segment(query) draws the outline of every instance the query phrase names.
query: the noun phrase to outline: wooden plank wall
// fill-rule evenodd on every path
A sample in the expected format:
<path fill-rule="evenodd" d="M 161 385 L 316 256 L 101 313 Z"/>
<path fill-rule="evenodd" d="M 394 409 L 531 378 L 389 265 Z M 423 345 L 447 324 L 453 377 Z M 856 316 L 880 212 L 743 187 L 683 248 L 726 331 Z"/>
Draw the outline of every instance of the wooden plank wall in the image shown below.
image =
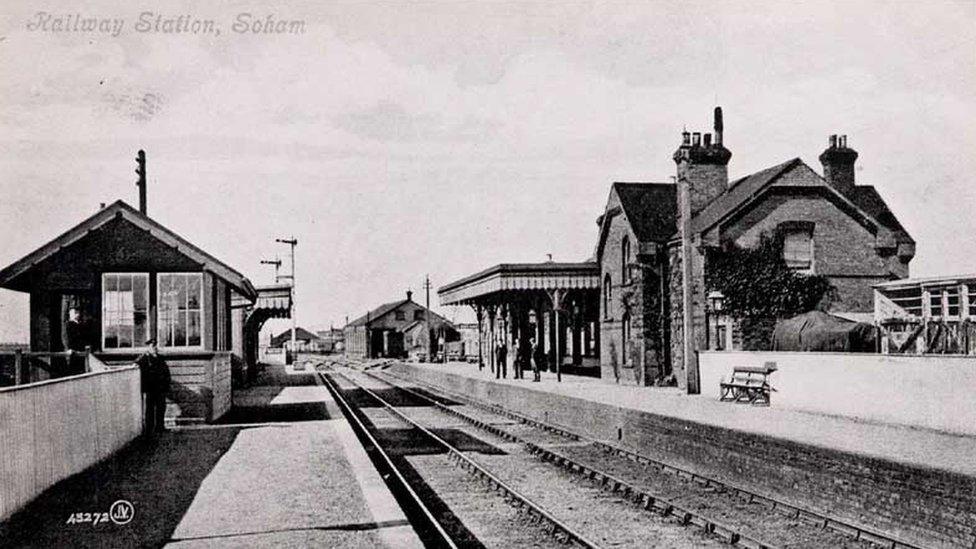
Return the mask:
<path fill-rule="evenodd" d="M 110 455 L 141 433 L 142 415 L 139 370 L 133 366 L 104 372 L 92 373 L 0 390 L 0 507 L 0 520 L 4 520 L 21 507 L 53 484 L 88 467 Z"/>

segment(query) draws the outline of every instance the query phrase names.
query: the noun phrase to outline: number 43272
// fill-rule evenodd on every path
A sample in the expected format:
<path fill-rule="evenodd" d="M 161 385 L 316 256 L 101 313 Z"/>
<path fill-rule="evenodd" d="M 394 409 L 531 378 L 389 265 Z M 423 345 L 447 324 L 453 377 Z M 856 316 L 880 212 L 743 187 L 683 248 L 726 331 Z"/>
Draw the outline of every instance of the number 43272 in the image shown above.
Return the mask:
<path fill-rule="evenodd" d="M 82 512 L 77 512 L 70 515 L 65 524 L 72 524 L 91 523 L 93 526 L 102 523 L 108 523 L 110 520 L 109 513 L 105 512 L 94 513 Z"/>

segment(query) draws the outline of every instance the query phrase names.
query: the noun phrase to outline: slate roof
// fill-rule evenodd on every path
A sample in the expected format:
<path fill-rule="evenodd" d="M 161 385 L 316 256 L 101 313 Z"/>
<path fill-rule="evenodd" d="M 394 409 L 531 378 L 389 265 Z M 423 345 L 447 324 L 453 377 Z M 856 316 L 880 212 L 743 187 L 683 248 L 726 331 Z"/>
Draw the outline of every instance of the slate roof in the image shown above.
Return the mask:
<path fill-rule="evenodd" d="M 620 200 L 621 206 L 635 233 L 639 240 L 643 242 L 658 242 L 667 241 L 676 231 L 676 185 L 669 183 L 637 183 L 615 182 L 613 186 Z"/>
<path fill-rule="evenodd" d="M 295 331 L 297 340 L 304 341 L 315 341 L 321 339 L 320 337 L 303 328 L 299 327 Z M 277 347 L 282 345 L 286 341 L 291 341 L 291 329 L 290 329 L 272 338 L 271 343 L 272 347 Z"/>
<path fill-rule="evenodd" d="M 748 200 L 773 182 L 783 174 L 802 163 L 799 158 L 795 158 L 778 165 L 759 171 L 731 182 L 727 191 L 717 197 L 696 215 L 692 218 L 692 228 L 693 232 L 699 232 L 712 226 L 741 204 Z"/>
<path fill-rule="evenodd" d="M 77 225 L 31 253 L 0 271 L 0 287 L 26 292 L 25 282 L 34 266 L 58 253 L 61 249 L 81 240 L 91 232 L 117 218 L 122 218 L 145 231 L 150 235 L 175 249 L 228 283 L 239 293 L 253 303 L 257 293 L 251 282 L 240 273 L 194 245 L 175 233 L 121 200 L 117 201 L 97 212 Z"/>
<path fill-rule="evenodd" d="M 367 314 L 357 318 L 349 323 L 347 327 L 366 325 L 367 321 L 371 322 L 376 319 L 387 314 L 401 305 L 409 301 L 410 300 L 405 299 L 397 301 L 383 304 L 367 313 Z"/>
<path fill-rule="evenodd" d="M 914 241 L 897 219 L 874 187 L 869 185 L 856 185 L 851 192 L 845 194 L 852 202 L 865 212 L 894 233 L 897 242 L 915 243 Z"/>
<path fill-rule="evenodd" d="M 393 311 L 402 305 L 413 301 L 409 299 L 402 299 L 402 300 L 386 303 L 374 309 L 367 314 L 357 318 L 345 326 L 346 328 L 366 325 Z M 430 313 L 432 323 L 439 322 L 449 323 L 450 322 L 431 310 Z M 421 310 L 425 309 L 422 305 L 418 304 Z"/>

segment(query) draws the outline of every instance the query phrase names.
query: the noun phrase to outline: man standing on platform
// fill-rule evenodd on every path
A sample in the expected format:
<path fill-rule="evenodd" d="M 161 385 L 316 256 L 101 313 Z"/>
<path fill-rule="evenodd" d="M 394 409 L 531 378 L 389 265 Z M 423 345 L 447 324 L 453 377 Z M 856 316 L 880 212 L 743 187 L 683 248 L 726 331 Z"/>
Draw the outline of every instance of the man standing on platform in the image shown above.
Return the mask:
<path fill-rule="evenodd" d="M 164 421 L 166 406 L 166 397 L 170 389 L 171 379 L 170 371 L 166 362 L 159 354 L 155 338 L 150 338 L 145 342 L 149 347 L 148 351 L 136 360 L 136 364 L 140 367 L 142 392 L 145 396 L 144 433 L 150 436 L 165 431 Z"/>
<path fill-rule="evenodd" d="M 501 378 L 507 378 L 507 348 L 504 341 L 500 341 L 496 350 L 496 379 Z"/>
<path fill-rule="evenodd" d="M 542 359 L 540 346 L 537 343 L 534 337 L 530 339 L 530 343 L 531 363 L 534 377 L 532 381 L 537 382 L 541 381 L 540 372 L 540 362 Z"/>

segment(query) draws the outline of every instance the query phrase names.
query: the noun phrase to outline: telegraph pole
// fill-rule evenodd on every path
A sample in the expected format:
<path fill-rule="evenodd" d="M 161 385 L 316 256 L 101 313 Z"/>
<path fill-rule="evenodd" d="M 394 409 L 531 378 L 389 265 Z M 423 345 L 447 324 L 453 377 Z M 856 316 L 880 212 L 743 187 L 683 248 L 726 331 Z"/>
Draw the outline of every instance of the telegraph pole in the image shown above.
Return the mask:
<path fill-rule="evenodd" d="M 425 275 L 424 287 L 425 291 L 425 321 L 427 336 L 427 354 L 429 362 L 433 362 L 432 345 L 432 337 L 430 325 L 430 294 L 431 284 L 429 279 L 429 275 Z"/>
<path fill-rule="evenodd" d="M 272 265 L 275 267 L 275 273 L 274 282 L 276 285 L 279 281 L 279 270 L 282 263 L 279 258 L 275 258 L 277 259 L 273 261 L 269 260 L 261 260 L 260 262 L 261 264 Z"/>
<path fill-rule="evenodd" d="M 296 284 L 295 269 L 295 248 L 298 240 L 293 237 L 286 239 L 277 238 L 276 242 L 290 245 L 290 252 L 291 262 L 290 260 L 291 271 L 289 276 L 291 287 L 291 316 L 292 320 L 291 341 L 291 347 L 294 361 L 294 353 L 296 353 L 297 344 L 296 339 L 296 331 L 297 327 L 295 289 Z"/>
<path fill-rule="evenodd" d="M 145 214 L 147 213 L 147 190 L 146 167 L 146 156 L 144 150 L 139 149 L 136 159 L 137 163 L 137 168 L 135 173 L 139 176 L 139 178 L 136 184 L 139 190 L 139 209 L 140 213 Z"/>

